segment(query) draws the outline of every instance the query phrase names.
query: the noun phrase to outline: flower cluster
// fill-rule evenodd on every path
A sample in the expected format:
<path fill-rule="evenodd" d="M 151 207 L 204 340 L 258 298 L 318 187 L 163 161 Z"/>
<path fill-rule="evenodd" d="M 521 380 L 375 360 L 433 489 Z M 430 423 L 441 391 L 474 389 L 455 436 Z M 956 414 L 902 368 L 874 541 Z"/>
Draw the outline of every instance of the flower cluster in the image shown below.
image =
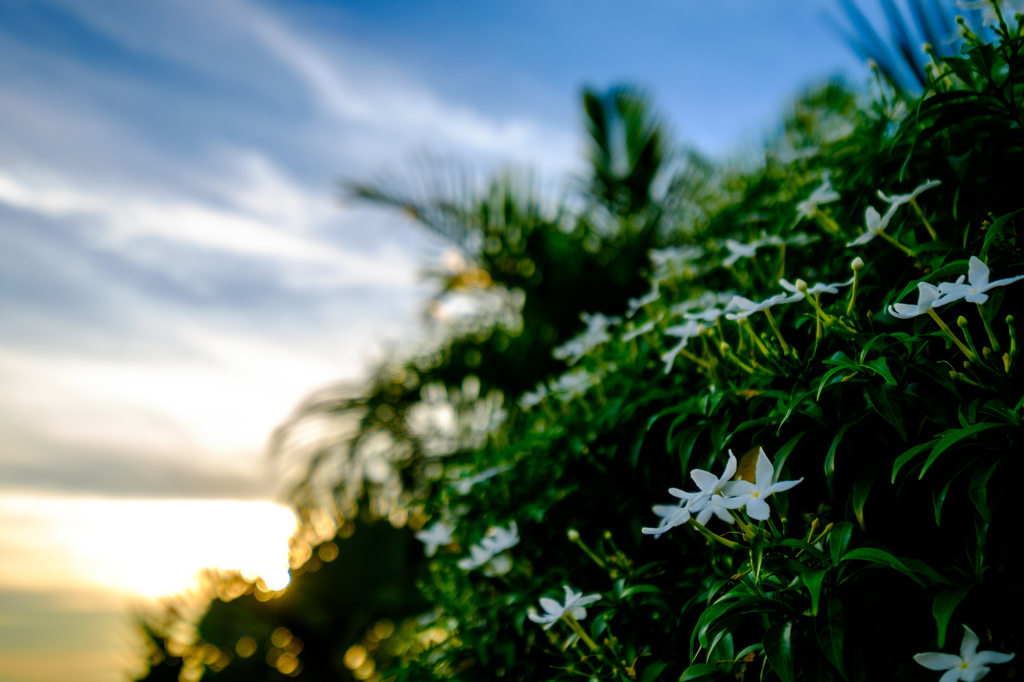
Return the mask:
<path fill-rule="evenodd" d="M 459 568 L 468 571 L 484 566 L 484 574 L 494 576 L 503 575 L 511 569 L 512 560 L 504 551 L 518 544 L 520 540 L 516 522 L 512 521 L 507 529 L 499 527 L 491 527 L 479 544 L 475 544 L 470 547 L 470 556 L 458 560 L 457 564 Z"/>
<path fill-rule="evenodd" d="M 695 469 L 689 473 L 698 488 L 698 492 L 687 492 L 677 488 L 670 488 L 668 492 L 683 501 L 677 506 L 656 505 L 653 510 L 663 519 L 657 527 L 644 527 L 641 532 L 657 537 L 677 526 L 685 524 L 696 514 L 696 523 L 705 526 L 713 515 L 729 523 L 735 522 L 729 511 L 744 509 L 750 518 L 761 521 L 769 519 L 771 509 L 765 500 L 773 494 L 790 489 L 804 480 L 774 482 L 775 474 L 774 467 L 763 450 L 759 448 L 754 482 L 743 480 L 732 480 L 737 471 L 737 460 L 730 450 L 727 466 L 720 477 L 707 471 Z"/>
<path fill-rule="evenodd" d="M 600 594 L 595 594 L 584 596 L 582 592 L 574 592 L 569 586 L 564 585 L 565 599 L 563 604 L 551 598 L 540 598 L 540 604 L 544 611 L 543 616 L 531 607 L 528 613 L 529 620 L 544 625 L 543 630 L 548 630 L 559 620 L 566 616 L 570 616 L 578 621 L 583 619 L 587 616 L 586 606 L 600 599 Z"/>

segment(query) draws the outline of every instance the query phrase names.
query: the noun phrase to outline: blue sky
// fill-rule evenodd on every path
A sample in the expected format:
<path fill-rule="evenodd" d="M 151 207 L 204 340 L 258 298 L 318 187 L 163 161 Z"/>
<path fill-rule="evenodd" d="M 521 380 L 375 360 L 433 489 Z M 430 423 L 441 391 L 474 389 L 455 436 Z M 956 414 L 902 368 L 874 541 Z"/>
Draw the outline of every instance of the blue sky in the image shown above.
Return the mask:
<path fill-rule="evenodd" d="M 0 503 L 0 567 L 0 642 L 8 594 L 31 589 L 42 604 L 76 603 L 77 612 L 106 613 L 110 602 L 45 596 L 107 594 L 116 587 L 76 572 L 73 546 L 61 571 L 19 571 L 1 559 L 56 546 L 60 518 L 46 516 L 44 533 L 27 532 L 51 499 L 68 509 L 131 504 L 141 514 L 153 500 L 266 500 L 274 496 L 276 477 L 261 453 L 268 434 L 307 392 L 339 379 L 356 381 L 383 353 L 415 343 L 418 316 L 427 290 L 418 273 L 436 261 L 444 246 L 388 212 L 337 202 L 338 182 L 398 169 L 423 152 L 458 158 L 485 170 L 507 163 L 533 165 L 553 187 L 579 165 L 581 87 L 633 83 L 651 93 L 678 140 L 719 156 L 756 142 L 779 121 L 789 100 L 803 88 L 836 74 L 862 80 L 864 67 L 826 26 L 829 0 L 520 0 L 516 2 L 349 2 L 318 0 L 104 0 L 0 0 Z M 23 670 L 21 681 L 42 668 L 0 645 L 0 669 Z"/>

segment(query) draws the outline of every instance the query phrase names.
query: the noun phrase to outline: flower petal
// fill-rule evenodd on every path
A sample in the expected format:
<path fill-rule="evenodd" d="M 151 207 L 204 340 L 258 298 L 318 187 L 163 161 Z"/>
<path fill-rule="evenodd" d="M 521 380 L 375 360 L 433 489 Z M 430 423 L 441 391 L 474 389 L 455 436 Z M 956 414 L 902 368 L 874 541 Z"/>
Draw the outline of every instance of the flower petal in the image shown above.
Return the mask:
<path fill-rule="evenodd" d="M 697 523 L 706 526 L 711 517 L 714 512 L 714 508 L 710 505 L 706 505 L 696 518 Z"/>
<path fill-rule="evenodd" d="M 774 468 L 763 449 L 760 447 L 756 467 L 755 483 L 757 488 L 763 491 L 772 485 L 774 474 Z"/>
<path fill-rule="evenodd" d="M 968 280 L 972 287 L 983 289 L 987 287 L 989 283 L 990 274 L 990 270 L 985 263 L 975 256 L 971 256 L 969 261 L 968 276 Z"/>
<path fill-rule="evenodd" d="M 581 598 L 578 602 L 581 606 L 585 606 L 595 602 L 601 599 L 601 594 L 593 594 Z"/>
<path fill-rule="evenodd" d="M 713 491 L 719 482 L 719 478 L 708 472 L 703 470 L 695 469 L 690 472 L 690 476 L 697 485 L 701 492 L 705 493 Z"/>
<path fill-rule="evenodd" d="M 716 491 L 721 489 L 728 482 L 734 477 L 737 467 L 737 460 L 730 449 L 727 465 L 721 476 L 719 484 L 716 487 Z"/>
<path fill-rule="evenodd" d="M 999 287 L 1008 285 L 1017 281 L 1024 279 L 1024 275 L 1020 276 L 998 280 L 987 285 L 985 290 L 989 290 L 995 287 Z"/>
<path fill-rule="evenodd" d="M 756 489 L 754 484 L 744 480 L 737 481 L 733 481 L 724 486 L 721 492 L 727 496 L 735 496 L 748 495 Z"/>
<path fill-rule="evenodd" d="M 903 319 L 910 319 L 921 314 L 926 311 L 921 311 L 917 305 L 913 305 L 898 303 L 889 306 L 888 311 L 891 316 Z"/>
<path fill-rule="evenodd" d="M 578 607 L 572 611 L 572 615 L 577 621 L 585 619 L 587 615 L 586 609 L 582 607 Z"/>
<path fill-rule="evenodd" d="M 969 663 L 973 660 L 976 654 L 979 641 L 978 636 L 965 624 L 963 626 L 965 632 L 962 641 L 960 651 L 960 657 Z"/>
<path fill-rule="evenodd" d="M 725 522 L 730 524 L 734 524 L 735 520 L 728 512 L 727 508 L 721 506 L 717 506 L 714 511 L 716 516 L 721 520 Z"/>
<path fill-rule="evenodd" d="M 763 496 L 767 497 L 768 495 L 787 490 L 792 488 L 804 480 L 802 477 L 801 479 L 788 481 L 781 481 L 772 485 L 763 492 Z"/>
<path fill-rule="evenodd" d="M 971 666 L 979 666 L 1004 663 L 1012 660 L 1016 655 L 1012 653 L 1003 653 L 995 651 L 988 650 L 977 653 L 971 662 Z"/>
<path fill-rule="evenodd" d="M 960 672 L 960 679 L 964 682 L 975 682 L 986 676 L 990 670 L 987 666 L 978 666 L 976 667 L 972 665 L 971 667 Z"/>
<path fill-rule="evenodd" d="M 963 298 L 970 303 L 981 304 L 985 303 L 988 300 L 989 296 L 984 293 L 973 292 L 965 295 Z M 947 297 L 943 297 L 947 299 L 943 302 L 950 302 Z"/>
<path fill-rule="evenodd" d="M 564 609 L 560 603 L 553 599 L 545 597 L 543 597 L 538 601 L 548 615 L 554 615 L 560 617 Z"/>
<path fill-rule="evenodd" d="M 751 518 L 762 521 L 768 519 L 770 515 L 770 508 L 767 502 L 761 498 L 751 498 L 746 503 L 746 511 Z"/>
<path fill-rule="evenodd" d="M 913 656 L 915 662 L 930 670 L 945 670 L 959 667 L 963 661 L 961 657 L 950 654 L 935 652 L 918 653 Z"/>

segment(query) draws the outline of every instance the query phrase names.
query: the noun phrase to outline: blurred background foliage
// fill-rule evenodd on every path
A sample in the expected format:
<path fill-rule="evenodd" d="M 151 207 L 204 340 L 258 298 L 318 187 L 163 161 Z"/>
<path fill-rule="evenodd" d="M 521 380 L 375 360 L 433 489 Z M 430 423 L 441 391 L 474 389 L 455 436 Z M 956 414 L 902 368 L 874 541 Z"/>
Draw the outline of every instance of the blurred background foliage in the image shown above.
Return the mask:
<path fill-rule="evenodd" d="M 288 589 L 276 594 L 243 575 L 211 575 L 199 600 L 212 597 L 208 610 L 175 606 L 138 617 L 148 646 L 149 680 L 276 680 L 292 677 L 315 680 L 377 679 L 393 663 L 411 660 L 434 643 L 420 619 L 427 604 L 416 584 L 427 574 L 421 544 L 412 537 L 427 519 L 411 502 L 450 477 L 440 460 L 502 441 L 501 424 L 516 422 L 521 395 L 563 373 L 566 365 L 551 352 L 588 327 L 580 313 L 620 314 L 649 288 L 652 275 L 651 251 L 700 243 L 713 223 L 739 222 L 764 208 L 737 198 L 776 195 L 787 180 L 778 171 L 796 157 L 813 153 L 865 124 L 864 96 L 835 80 L 800 96 L 759 158 L 714 162 L 675 142 L 645 93 L 629 86 L 582 93 L 587 167 L 556 196 L 550 196 L 528 172 L 508 168 L 486 179 L 455 162 L 425 158 L 402 173 L 344 187 L 344 198 L 394 207 L 451 245 L 438 267 L 426 274 L 437 282 L 437 293 L 423 313 L 429 341 L 409 357 L 396 357 L 378 367 L 366 386 L 334 386 L 311 397 L 274 435 L 271 451 L 282 467 L 297 477 L 291 499 L 303 522 L 292 548 L 293 579 Z M 881 0 L 889 33 L 872 26 L 852 0 L 841 0 L 837 29 L 859 53 L 877 63 L 882 104 L 896 108 L 930 82 L 928 57 L 919 47 L 927 42 L 939 58 L 958 54 L 953 3 L 912 0 L 903 7 Z M 989 157 L 1001 160 L 966 190 L 987 196 L 961 199 L 962 205 L 1011 209 L 1014 183 L 1019 177 L 1019 143 Z M 994 135 L 980 119 L 977 130 L 961 137 L 963 148 L 930 147 L 952 174 L 962 177 L 977 136 L 992 135 L 994 144 L 1005 144 L 1005 135 Z M 906 148 L 891 153 L 891 167 L 870 169 L 871 175 L 898 175 Z M 977 10 L 966 11 L 968 25 L 983 34 Z M 884 136 L 891 117 L 882 117 L 876 134 Z"/>

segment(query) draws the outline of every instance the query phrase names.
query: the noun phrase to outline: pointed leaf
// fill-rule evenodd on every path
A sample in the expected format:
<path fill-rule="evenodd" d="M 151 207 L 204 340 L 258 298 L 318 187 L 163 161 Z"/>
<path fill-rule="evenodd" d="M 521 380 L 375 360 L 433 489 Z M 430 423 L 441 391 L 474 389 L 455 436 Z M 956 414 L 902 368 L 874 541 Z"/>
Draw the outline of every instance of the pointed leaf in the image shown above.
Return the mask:
<path fill-rule="evenodd" d="M 812 604 L 811 611 L 813 616 L 817 616 L 823 580 L 827 575 L 830 569 L 821 569 L 808 571 L 801 574 L 800 577 L 810 594 Z"/>
<path fill-rule="evenodd" d="M 865 393 L 869 403 L 874 410 L 896 428 L 904 442 L 907 440 L 907 434 L 903 422 L 903 417 L 899 389 L 895 386 L 887 383 L 880 386 L 870 386 L 866 388 Z"/>
<path fill-rule="evenodd" d="M 764 650 L 771 666 L 782 682 L 796 682 L 796 676 L 794 666 L 793 643 L 792 635 L 793 625 L 792 621 L 779 621 L 770 626 L 763 640 Z"/>
<path fill-rule="evenodd" d="M 914 573 L 897 558 L 891 554 L 883 550 L 876 548 L 858 548 L 848 552 L 843 556 L 843 561 L 858 560 L 863 560 L 888 566 L 906 575 L 923 587 L 927 586 Z"/>
<path fill-rule="evenodd" d="M 918 445 L 905 452 L 898 457 L 895 462 L 893 468 L 891 483 L 895 483 L 896 477 L 900 469 L 908 462 L 936 444 L 938 440 L 933 440 Z"/>
<path fill-rule="evenodd" d="M 897 386 L 897 382 L 886 362 L 886 358 L 882 356 L 864 365 L 884 378 L 887 383 L 893 386 Z"/>
<path fill-rule="evenodd" d="M 980 466 L 976 469 L 971 479 L 969 489 L 969 496 L 984 521 L 991 522 L 991 512 L 988 502 L 987 487 L 990 479 L 1001 462 L 1001 458 L 989 464 Z"/>
<path fill-rule="evenodd" d="M 943 649 L 948 625 L 957 607 L 973 586 L 967 585 L 957 588 L 948 588 L 941 591 L 935 598 L 933 602 L 932 612 L 937 626 L 937 644 L 939 649 Z"/>
<path fill-rule="evenodd" d="M 827 608 L 827 612 L 815 620 L 816 633 L 820 647 L 827 660 L 836 668 L 842 677 L 846 679 L 845 667 L 843 663 L 843 649 L 845 630 L 845 622 L 841 602 L 837 599 L 830 599 Z"/>
<path fill-rule="evenodd" d="M 829 536 L 830 551 L 833 565 L 838 566 L 845 552 L 850 540 L 852 533 L 852 524 L 846 522 L 842 522 L 834 526 Z"/>
<path fill-rule="evenodd" d="M 1006 424 L 981 423 L 962 429 L 954 429 L 948 430 L 940 434 L 940 438 L 925 463 L 919 475 L 919 480 L 923 478 L 925 474 L 938 457 L 944 452 L 954 445 L 967 438 L 971 438 L 982 431 L 1007 426 Z"/>
<path fill-rule="evenodd" d="M 835 459 L 836 451 L 841 440 L 846 431 L 857 422 L 848 422 L 841 426 L 833 440 L 824 462 L 824 470 L 830 495 L 833 495 L 833 479 L 835 468 Z"/>

